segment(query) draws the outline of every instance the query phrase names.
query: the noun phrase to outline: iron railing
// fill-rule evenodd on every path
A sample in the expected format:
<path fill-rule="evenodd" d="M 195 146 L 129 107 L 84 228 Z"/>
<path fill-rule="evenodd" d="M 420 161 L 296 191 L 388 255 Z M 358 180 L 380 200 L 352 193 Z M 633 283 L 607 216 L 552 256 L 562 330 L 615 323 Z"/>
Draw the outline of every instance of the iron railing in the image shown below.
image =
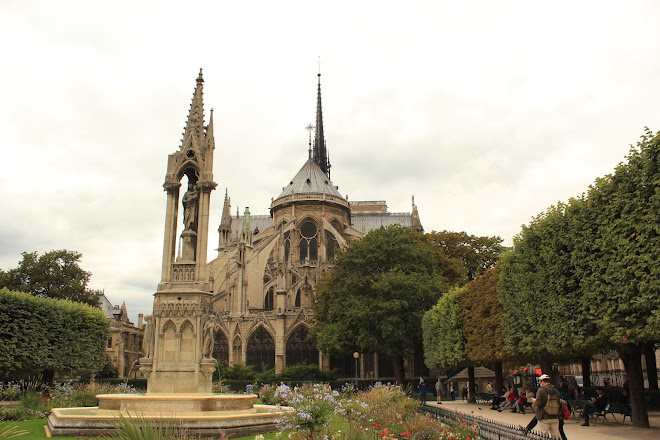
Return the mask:
<path fill-rule="evenodd" d="M 556 437 L 534 431 L 527 433 L 523 432 L 520 426 L 505 424 L 480 417 L 449 410 L 443 408 L 427 405 L 421 405 L 420 410 L 428 413 L 447 424 L 466 423 L 469 425 L 474 424 L 478 426 L 478 432 L 482 440 L 560 440 Z"/>

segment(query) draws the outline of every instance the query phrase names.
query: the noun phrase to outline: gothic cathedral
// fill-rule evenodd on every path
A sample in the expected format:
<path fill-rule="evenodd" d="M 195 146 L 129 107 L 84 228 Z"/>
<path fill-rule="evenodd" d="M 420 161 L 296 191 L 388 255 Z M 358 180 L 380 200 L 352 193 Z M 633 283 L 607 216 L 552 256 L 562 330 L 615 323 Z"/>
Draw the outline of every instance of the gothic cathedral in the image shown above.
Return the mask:
<path fill-rule="evenodd" d="M 179 237 L 178 256 L 174 258 L 176 224 L 167 223 L 163 270 L 164 288 L 183 283 L 189 285 L 188 290 L 209 288 L 215 332 L 213 339 L 212 357 L 222 361 L 252 365 L 258 370 L 274 367 L 278 373 L 286 366 L 302 363 L 318 365 L 322 369 L 338 368 L 346 376 L 354 376 L 353 358 L 323 355 L 308 338 L 315 285 L 321 273 L 332 268 L 336 250 L 353 240 L 358 240 L 372 229 L 397 224 L 423 230 L 413 199 L 411 213 L 389 213 L 385 201 L 347 201 L 330 179 L 330 163 L 323 130 L 320 73 L 318 79 L 316 107 L 316 123 L 312 143 L 311 132 L 306 162 L 270 204 L 270 214 L 252 216 L 247 207 L 242 215 L 232 215 L 229 194 L 225 193 L 220 226 L 217 258 L 205 264 L 206 244 L 199 242 L 207 237 L 208 198 L 213 186 L 211 161 L 214 147 L 212 113 L 208 126 L 204 126 L 202 95 L 203 80 L 200 70 L 181 149 L 169 159 L 195 165 L 187 167 L 170 163 L 165 187 L 168 192 L 168 210 L 174 210 L 174 188 L 183 175 L 188 175 L 188 188 L 181 201 L 183 208 L 183 231 Z M 369 354 L 361 357 L 360 375 L 364 378 L 392 376 L 391 363 L 376 354 Z M 204 363 L 209 355 L 199 329 L 201 349 L 195 356 Z M 210 322 L 205 310 L 200 319 Z M 205 295 L 199 305 L 205 309 Z"/>

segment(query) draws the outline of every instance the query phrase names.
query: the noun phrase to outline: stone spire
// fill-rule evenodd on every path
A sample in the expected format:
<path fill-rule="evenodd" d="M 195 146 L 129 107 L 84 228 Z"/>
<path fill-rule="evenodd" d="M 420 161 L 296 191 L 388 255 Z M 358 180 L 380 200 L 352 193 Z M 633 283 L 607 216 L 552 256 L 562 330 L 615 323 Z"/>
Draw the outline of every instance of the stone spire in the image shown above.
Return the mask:
<path fill-rule="evenodd" d="M 417 207 L 415 203 L 414 196 L 413 194 L 412 199 L 412 206 L 411 221 L 411 225 L 412 229 L 417 231 L 420 232 L 424 232 L 423 226 L 422 226 Z"/>
<path fill-rule="evenodd" d="M 250 216 L 249 207 L 246 207 L 245 209 L 241 235 L 241 242 L 248 246 L 252 246 L 252 238 L 253 234 L 251 228 Z"/>
<path fill-rule="evenodd" d="M 221 221 L 220 225 L 218 229 L 219 235 L 219 244 L 218 251 L 222 250 L 228 246 L 229 246 L 231 239 L 231 225 L 232 221 L 230 199 L 228 195 L 228 190 L 226 189 L 225 199 L 222 212 Z"/>
<path fill-rule="evenodd" d="M 210 112 L 209 124 L 207 126 L 205 132 L 205 144 L 207 149 L 210 150 L 214 150 L 215 148 L 215 144 L 213 126 L 213 109 L 211 109 Z"/>
<path fill-rule="evenodd" d="M 317 102 L 316 119 L 316 128 L 313 149 L 313 159 L 325 174 L 330 178 L 330 170 L 331 166 L 328 157 L 324 135 L 322 112 L 321 91 L 320 79 L 321 75 L 319 72 L 318 77 Z"/>
<path fill-rule="evenodd" d="M 204 125 L 203 102 L 203 79 L 202 70 L 200 67 L 200 71 L 196 81 L 197 83 L 193 96 L 189 113 L 184 132 L 181 149 L 187 145 L 189 140 L 191 140 L 194 147 L 199 148 L 203 145 L 205 130 Z M 210 122 L 209 126 L 211 130 L 211 138 L 212 136 L 212 122 Z"/>

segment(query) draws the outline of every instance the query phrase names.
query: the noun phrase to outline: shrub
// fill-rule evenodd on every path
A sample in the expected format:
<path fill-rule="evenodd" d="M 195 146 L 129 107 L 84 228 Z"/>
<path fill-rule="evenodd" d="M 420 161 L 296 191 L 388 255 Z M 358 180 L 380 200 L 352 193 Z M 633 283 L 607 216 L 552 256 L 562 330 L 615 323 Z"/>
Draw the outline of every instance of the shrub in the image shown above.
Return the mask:
<path fill-rule="evenodd" d="M 313 385 L 305 385 L 300 389 L 291 390 L 288 386 L 284 385 L 279 386 L 275 394 L 277 398 L 283 401 L 293 409 L 290 411 L 284 412 L 278 422 L 281 428 L 286 429 L 292 429 L 297 432 L 306 433 L 310 434 L 308 438 L 314 439 L 316 435 L 322 427 L 327 427 L 338 403 L 337 400 L 339 393 L 331 389 L 329 385 L 325 384 L 315 384 Z"/>

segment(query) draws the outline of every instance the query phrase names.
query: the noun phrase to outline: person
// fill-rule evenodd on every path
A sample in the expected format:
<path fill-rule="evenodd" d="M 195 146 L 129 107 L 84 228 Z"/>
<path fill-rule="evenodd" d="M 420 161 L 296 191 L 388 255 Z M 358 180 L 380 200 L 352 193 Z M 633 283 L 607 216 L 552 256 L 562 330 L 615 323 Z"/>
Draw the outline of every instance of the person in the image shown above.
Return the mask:
<path fill-rule="evenodd" d="M 506 400 L 502 402 L 497 410 L 499 412 L 500 412 L 512 406 L 518 399 L 518 392 L 517 390 L 514 386 L 510 391 L 508 395 Z"/>
<path fill-rule="evenodd" d="M 462 394 L 463 400 L 467 400 L 468 396 L 468 383 L 465 383 L 462 390 Z"/>
<path fill-rule="evenodd" d="M 618 403 L 626 405 L 630 405 L 631 402 L 630 401 L 628 390 L 624 388 L 620 397 Z"/>
<path fill-rule="evenodd" d="M 486 387 L 487 391 L 488 394 L 492 394 L 493 390 L 492 384 L 489 382 L 488 382 Z"/>
<path fill-rule="evenodd" d="M 538 420 L 536 414 L 525 428 L 519 428 L 526 434 L 531 431 L 532 431 L 534 427 L 538 424 Z M 565 420 L 562 416 L 559 420 L 559 431 L 561 440 L 567 440 L 564 429 Z M 562 405 L 567 405 L 566 401 L 561 400 Z"/>
<path fill-rule="evenodd" d="M 437 400 L 437 404 L 441 404 L 442 402 L 442 383 L 440 378 L 438 378 L 435 385 L 436 394 Z"/>
<path fill-rule="evenodd" d="M 451 400 L 454 401 L 455 401 L 455 390 L 454 383 L 452 382 L 450 382 L 450 392 Z"/>
<path fill-rule="evenodd" d="M 537 390 L 536 398 L 533 405 L 541 431 L 552 436 L 559 436 L 559 419 L 563 418 L 562 409 L 560 402 L 561 396 L 555 386 L 551 384 L 549 375 L 543 374 L 539 378 L 541 387 Z"/>
<path fill-rule="evenodd" d="M 253 394 L 254 388 L 253 384 L 252 383 L 248 383 L 246 386 L 246 393 L 249 394 Z"/>
<path fill-rule="evenodd" d="M 516 401 L 512 407 L 512 412 L 517 413 L 525 414 L 525 406 L 528 400 L 529 399 L 533 399 L 534 396 L 530 389 L 526 387 L 523 387 L 521 393 Z"/>
<path fill-rule="evenodd" d="M 587 402 L 584 407 L 582 413 L 584 417 L 584 422 L 581 426 L 589 426 L 589 416 L 595 412 L 600 412 L 604 411 L 607 405 L 608 401 L 607 397 L 601 387 L 597 387 L 596 391 L 598 395 L 597 397 L 592 397 L 591 402 Z"/>
<path fill-rule="evenodd" d="M 427 395 L 427 390 L 424 379 L 420 377 L 419 385 L 418 386 L 420 394 L 420 400 L 422 404 L 422 405 L 426 405 Z"/>
<path fill-rule="evenodd" d="M 493 410 L 497 410 L 502 402 L 506 400 L 510 392 L 510 385 L 508 390 L 507 387 L 503 386 L 502 389 L 502 394 L 500 395 L 494 395 L 493 397 L 491 409 Z"/>
<path fill-rule="evenodd" d="M 575 401 L 576 400 L 586 400 L 583 388 L 578 386 L 576 389 Z"/>

